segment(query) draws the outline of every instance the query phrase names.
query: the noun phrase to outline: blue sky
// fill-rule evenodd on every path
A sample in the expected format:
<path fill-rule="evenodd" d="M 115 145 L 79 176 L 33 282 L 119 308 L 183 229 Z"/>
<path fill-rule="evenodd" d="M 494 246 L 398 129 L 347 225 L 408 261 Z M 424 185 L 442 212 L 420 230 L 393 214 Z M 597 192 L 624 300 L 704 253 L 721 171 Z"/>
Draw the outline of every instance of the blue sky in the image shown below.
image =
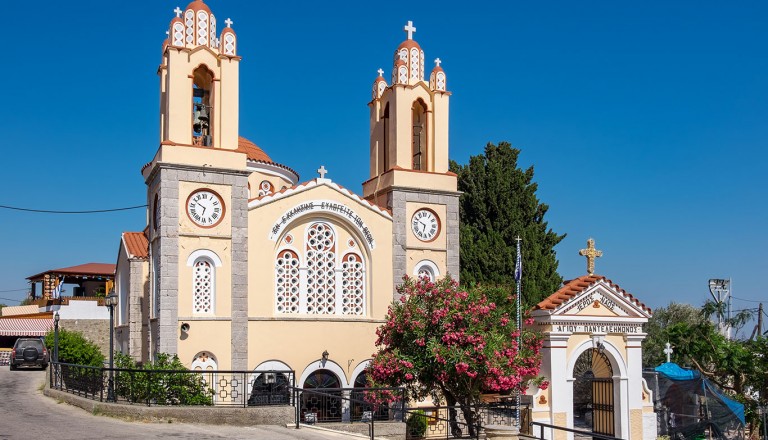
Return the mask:
<path fill-rule="evenodd" d="M 763 170 L 768 159 L 768 3 L 755 1 L 733 2 L 420 2 L 408 8 L 368 2 L 257 2 L 208 0 L 219 23 L 231 16 L 241 57 L 241 134 L 257 143 L 276 161 L 295 168 L 306 181 L 322 163 L 333 180 L 358 192 L 368 176 L 368 103 L 377 68 L 390 72 L 393 52 L 405 36 L 403 25 L 411 19 L 418 30 L 415 34 L 428 59 L 441 58 L 451 93 L 450 158 L 461 163 L 482 152 L 485 143 L 505 140 L 522 149 L 521 166 L 534 165 L 539 198 L 551 207 L 546 219 L 555 231 L 569 235 L 557 248 L 561 274 L 567 279 L 585 274 L 585 260 L 577 254 L 591 236 L 605 255 L 597 261 L 597 273 L 608 276 L 653 308 L 673 300 L 698 305 L 708 298 L 707 279 L 731 276 L 736 299 L 768 301 L 763 285 L 768 239 L 768 178 Z M 72 0 L 68 2 L 11 2 L 5 6 L 4 105 L 0 107 L 4 161 L 2 205 L 61 210 L 103 209 L 144 204 L 146 190 L 139 171 L 158 147 L 158 66 L 162 42 L 175 7 L 187 4 L 161 0 L 133 2 L 131 11 L 119 8 L 124 4 Z M 146 219 L 143 210 L 98 215 L 42 215 L 0 210 L 0 242 L 5 254 L 0 270 L 0 298 L 21 300 L 26 276 L 48 269 L 92 261 L 115 262 L 120 231 L 142 230 Z M 734 300 L 734 309 L 756 307 L 756 303 Z"/>

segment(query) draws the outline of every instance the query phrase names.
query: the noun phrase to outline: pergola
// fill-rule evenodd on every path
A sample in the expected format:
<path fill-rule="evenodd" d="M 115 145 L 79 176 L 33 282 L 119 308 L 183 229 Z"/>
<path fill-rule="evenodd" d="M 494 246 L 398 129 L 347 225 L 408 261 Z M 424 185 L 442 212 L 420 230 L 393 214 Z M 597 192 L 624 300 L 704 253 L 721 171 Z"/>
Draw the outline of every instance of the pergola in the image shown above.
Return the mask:
<path fill-rule="evenodd" d="M 78 285 L 69 296 L 74 297 L 92 297 L 103 296 L 114 287 L 115 269 L 115 264 L 99 263 L 89 263 L 75 266 L 50 270 L 26 278 L 31 283 L 31 291 L 30 295 L 32 299 L 38 298 L 37 283 L 42 284 L 39 297 L 43 299 L 53 299 L 53 292 L 60 283 Z"/>

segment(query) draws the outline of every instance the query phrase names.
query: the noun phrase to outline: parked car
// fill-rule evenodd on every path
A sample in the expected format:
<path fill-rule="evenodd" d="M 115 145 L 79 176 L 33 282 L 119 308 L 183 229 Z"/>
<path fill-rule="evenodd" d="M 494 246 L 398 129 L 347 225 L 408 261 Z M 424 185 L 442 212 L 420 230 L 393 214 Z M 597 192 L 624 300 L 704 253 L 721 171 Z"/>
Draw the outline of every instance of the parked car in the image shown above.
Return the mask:
<path fill-rule="evenodd" d="M 11 370 L 15 370 L 20 366 L 36 366 L 43 369 L 47 368 L 49 361 L 49 354 L 41 338 L 19 338 L 14 345 L 9 364 Z"/>

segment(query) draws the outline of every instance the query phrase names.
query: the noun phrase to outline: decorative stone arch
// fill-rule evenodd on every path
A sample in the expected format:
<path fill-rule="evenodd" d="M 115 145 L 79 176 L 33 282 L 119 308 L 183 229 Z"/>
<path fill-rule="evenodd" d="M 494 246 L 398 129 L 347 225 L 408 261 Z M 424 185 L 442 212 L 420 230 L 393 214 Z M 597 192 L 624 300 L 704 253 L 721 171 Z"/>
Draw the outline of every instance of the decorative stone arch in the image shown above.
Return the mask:
<path fill-rule="evenodd" d="M 293 394 L 290 387 L 295 385 L 291 381 L 296 379 L 286 372 L 293 371 L 285 362 L 277 360 L 269 360 L 261 363 L 255 368 L 249 378 L 247 386 L 248 398 L 248 405 L 261 405 L 290 404 Z"/>
<path fill-rule="evenodd" d="M 370 364 L 372 360 L 373 359 L 366 359 L 358 364 L 352 372 L 349 379 L 351 384 L 354 386 L 355 381 L 359 374 L 361 374 Z"/>
<path fill-rule="evenodd" d="M 316 371 L 321 370 L 328 370 L 335 374 L 339 379 L 341 388 L 349 388 L 350 386 L 348 379 L 342 367 L 334 361 L 330 360 L 325 361 L 318 359 L 311 363 L 305 368 L 296 384 L 297 388 L 303 388 L 304 384 L 310 375 Z"/>
<path fill-rule="evenodd" d="M 438 267 L 433 261 L 425 259 L 420 261 L 414 266 L 413 276 L 417 278 L 422 271 L 428 272 L 430 277 L 432 281 L 436 281 L 441 275 Z"/>
<path fill-rule="evenodd" d="M 199 249 L 190 253 L 190 254 L 187 260 L 187 266 L 191 267 L 197 259 L 201 257 L 205 257 L 209 259 L 213 263 L 215 267 L 222 267 L 222 261 L 220 257 L 214 252 L 210 250 L 206 249 Z"/>

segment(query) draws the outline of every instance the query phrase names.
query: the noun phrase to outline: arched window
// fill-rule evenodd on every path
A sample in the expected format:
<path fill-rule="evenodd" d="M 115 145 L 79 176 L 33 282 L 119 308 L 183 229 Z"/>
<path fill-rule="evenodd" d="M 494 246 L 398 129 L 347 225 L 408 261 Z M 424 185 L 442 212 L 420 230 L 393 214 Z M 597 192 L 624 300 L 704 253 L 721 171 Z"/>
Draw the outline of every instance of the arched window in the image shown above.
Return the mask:
<path fill-rule="evenodd" d="M 415 265 L 413 275 L 418 278 L 422 278 L 426 277 L 430 281 L 434 282 L 440 275 L 439 269 L 435 263 L 429 260 L 422 260 Z"/>
<path fill-rule="evenodd" d="M 412 168 L 415 170 L 427 170 L 426 157 L 427 122 L 426 105 L 420 100 L 416 100 L 412 107 Z"/>
<path fill-rule="evenodd" d="M 213 263 L 208 257 L 200 257 L 194 261 L 193 268 L 193 314 L 212 314 L 214 311 L 215 285 L 215 268 Z"/>
<path fill-rule="evenodd" d="M 364 312 L 364 280 L 362 259 L 358 254 L 351 253 L 344 256 L 342 264 L 342 313 L 346 315 L 362 315 Z"/>
<path fill-rule="evenodd" d="M 213 74 L 205 66 L 201 66 L 194 71 L 193 76 L 193 102 L 192 106 L 193 128 L 193 144 L 200 146 L 213 146 L 212 138 L 213 104 L 212 94 L 213 86 Z"/>
<path fill-rule="evenodd" d="M 277 252 L 275 263 L 275 309 L 277 314 L 292 314 L 303 313 L 317 315 L 366 315 L 366 293 L 365 262 L 363 258 L 356 250 L 350 249 L 344 254 L 336 253 L 339 246 L 336 232 L 330 224 L 325 222 L 313 222 L 306 228 L 304 248 L 305 252 L 302 258 L 293 250 L 283 248 Z M 289 247 L 295 240 L 289 233 L 284 241 Z"/>
<path fill-rule="evenodd" d="M 380 168 L 380 173 L 388 172 L 389 166 L 389 159 L 390 137 L 389 131 L 390 129 L 390 114 L 389 105 L 388 102 L 385 108 L 382 121 L 383 121 L 383 139 L 381 147 L 380 159 L 381 163 Z"/>
<path fill-rule="evenodd" d="M 276 263 L 276 289 L 277 311 L 281 313 L 299 313 L 300 286 L 299 265 L 299 259 L 293 251 L 285 250 L 279 253 Z"/>

